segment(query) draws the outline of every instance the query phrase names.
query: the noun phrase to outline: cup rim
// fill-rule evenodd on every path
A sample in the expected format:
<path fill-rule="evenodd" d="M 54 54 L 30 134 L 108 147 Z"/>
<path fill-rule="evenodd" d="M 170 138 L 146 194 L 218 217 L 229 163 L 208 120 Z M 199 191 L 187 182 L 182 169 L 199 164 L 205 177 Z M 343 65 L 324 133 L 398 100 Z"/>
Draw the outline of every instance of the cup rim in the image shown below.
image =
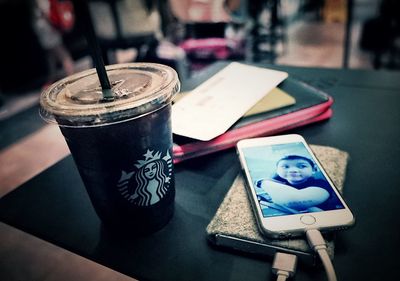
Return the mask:
<path fill-rule="evenodd" d="M 80 127 L 97 126 L 122 122 L 127 121 L 157 110 L 167 104 L 171 104 L 172 96 L 180 91 L 180 83 L 176 71 L 170 67 L 165 65 L 154 63 L 125 63 L 106 66 L 106 70 L 111 76 L 115 71 L 126 70 L 135 73 L 143 73 L 159 77 L 161 79 L 160 83 L 154 85 L 144 94 L 133 95 L 132 98 L 122 98 L 109 102 L 100 102 L 93 104 L 61 104 L 57 99 L 63 94 L 65 99 L 65 94 L 68 90 L 68 86 L 83 79 L 88 79 L 97 76 L 96 69 L 92 68 L 69 76 L 54 83 L 42 92 L 40 98 L 40 115 L 46 122 L 59 124 L 59 126 L 74 127 Z"/>

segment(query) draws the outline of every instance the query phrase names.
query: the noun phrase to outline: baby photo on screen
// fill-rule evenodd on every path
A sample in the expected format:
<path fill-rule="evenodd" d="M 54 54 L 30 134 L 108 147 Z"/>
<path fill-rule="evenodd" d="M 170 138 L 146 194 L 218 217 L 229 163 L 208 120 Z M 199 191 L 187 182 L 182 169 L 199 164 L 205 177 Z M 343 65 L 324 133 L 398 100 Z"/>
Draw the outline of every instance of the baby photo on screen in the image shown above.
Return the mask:
<path fill-rule="evenodd" d="M 344 208 L 331 186 L 304 145 L 300 142 L 296 143 L 292 143 L 263 146 L 245 148 L 244 155 L 249 166 L 249 170 L 258 201 L 262 210 L 264 217 L 315 212 L 326 211 Z"/>

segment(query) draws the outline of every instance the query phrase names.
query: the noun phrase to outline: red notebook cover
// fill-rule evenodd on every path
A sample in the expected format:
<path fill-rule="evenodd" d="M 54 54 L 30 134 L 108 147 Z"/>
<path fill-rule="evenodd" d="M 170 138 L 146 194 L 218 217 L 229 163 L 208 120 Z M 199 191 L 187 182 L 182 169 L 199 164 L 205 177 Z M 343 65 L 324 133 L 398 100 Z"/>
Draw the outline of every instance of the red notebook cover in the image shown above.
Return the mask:
<path fill-rule="evenodd" d="M 174 157 L 174 163 L 178 163 L 182 161 L 234 147 L 238 141 L 242 139 L 272 135 L 312 123 L 328 119 L 332 116 L 332 112 L 331 107 L 333 100 L 330 96 L 316 88 L 301 81 L 289 77 L 283 82 L 278 87 L 296 99 L 296 103 L 293 105 L 248 117 L 242 118 L 225 133 L 209 141 L 201 141 L 174 135 L 174 145 L 173 149 Z"/>

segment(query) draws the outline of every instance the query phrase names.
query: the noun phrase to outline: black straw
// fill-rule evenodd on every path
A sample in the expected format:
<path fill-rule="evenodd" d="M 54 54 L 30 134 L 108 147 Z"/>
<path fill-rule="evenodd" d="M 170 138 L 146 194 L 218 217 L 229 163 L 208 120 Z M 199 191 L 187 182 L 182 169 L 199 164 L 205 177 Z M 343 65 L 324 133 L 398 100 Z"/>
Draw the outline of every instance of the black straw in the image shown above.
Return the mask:
<path fill-rule="evenodd" d="M 95 33 L 93 25 L 88 6 L 87 0 L 73 0 L 75 10 L 77 19 L 80 21 L 81 25 L 84 30 L 84 34 L 87 41 L 93 62 L 94 62 L 101 86 L 104 100 L 113 100 L 113 94 L 112 96 L 111 86 L 105 67 L 100 47 L 97 39 Z"/>

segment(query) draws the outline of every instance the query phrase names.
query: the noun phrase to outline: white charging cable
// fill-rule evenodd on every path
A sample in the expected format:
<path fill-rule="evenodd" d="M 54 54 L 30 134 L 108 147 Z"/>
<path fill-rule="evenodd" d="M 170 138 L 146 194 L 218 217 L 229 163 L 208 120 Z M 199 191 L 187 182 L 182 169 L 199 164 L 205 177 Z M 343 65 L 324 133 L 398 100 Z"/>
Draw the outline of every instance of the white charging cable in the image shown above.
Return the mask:
<path fill-rule="evenodd" d="M 331 281 L 337 281 L 336 274 L 331 260 L 328 254 L 327 250 L 327 246 L 325 241 L 320 231 L 316 229 L 310 229 L 306 231 L 306 235 L 309 244 L 315 252 L 317 252 L 321 260 L 326 272 L 328 280 Z"/>
<path fill-rule="evenodd" d="M 297 261 L 297 256 L 292 254 L 288 254 L 280 252 L 276 252 L 274 258 L 274 260 L 272 266 L 272 272 L 277 275 L 277 281 L 284 281 L 288 278 L 293 276 L 294 275 L 296 271 Z"/>
<path fill-rule="evenodd" d="M 320 231 L 316 229 L 310 229 L 306 231 L 306 235 L 308 242 L 310 246 L 319 256 L 325 269 L 327 276 L 329 281 L 337 281 L 336 274 L 331 260 L 327 251 L 327 246 L 325 240 L 322 235 Z M 288 254 L 279 252 L 276 252 L 274 258 L 272 268 L 272 272 L 277 275 L 277 281 L 284 281 L 291 277 L 295 274 L 296 270 L 297 262 L 297 256 L 292 254 Z"/>

